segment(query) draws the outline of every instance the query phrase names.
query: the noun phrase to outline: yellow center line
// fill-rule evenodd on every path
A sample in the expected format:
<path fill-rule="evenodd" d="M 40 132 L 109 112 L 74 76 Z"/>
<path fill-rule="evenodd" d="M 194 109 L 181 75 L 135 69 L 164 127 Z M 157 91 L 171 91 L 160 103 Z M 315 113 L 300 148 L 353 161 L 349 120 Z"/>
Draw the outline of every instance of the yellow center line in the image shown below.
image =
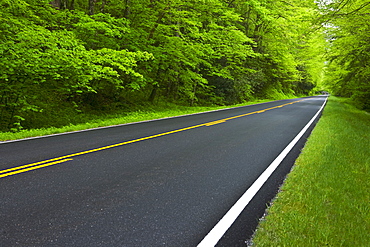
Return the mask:
<path fill-rule="evenodd" d="M 161 133 L 154 135 L 149 136 L 131 140 L 120 143 L 110 145 L 97 148 L 75 153 L 70 154 L 46 160 L 20 166 L 6 169 L 4 170 L 0 170 L 0 178 L 16 174 L 49 166 L 66 162 L 72 160 L 71 158 L 74 157 L 92 153 L 101 151 L 121 146 L 138 142 L 151 139 L 184 131 L 201 127 L 207 126 L 211 126 L 226 122 L 226 121 L 235 119 L 259 113 L 262 113 L 274 109 L 280 108 L 285 106 L 303 101 L 304 100 L 299 100 L 293 102 L 284 104 L 277 106 L 261 110 L 248 113 L 230 117 L 218 120 L 196 125 L 179 129 Z"/>
<path fill-rule="evenodd" d="M 223 119 L 222 120 L 212 121 L 214 122 L 210 122 L 203 124 L 206 126 L 210 126 L 222 123 L 226 122 L 228 120 Z"/>
<path fill-rule="evenodd" d="M 33 170 L 38 169 L 45 167 L 54 165 L 62 163 L 73 160 L 74 159 L 64 159 L 62 160 L 61 160 L 45 164 L 31 167 L 23 169 L 19 168 L 21 167 L 17 167 L 18 169 L 17 171 L 9 172 L 2 174 L 0 174 L 0 178 L 17 174 L 22 173 Z M 11 170 L 9 169 L 8 169 L 6 170 Z M 2 173 L 4 172 L 3 170 Z"/>

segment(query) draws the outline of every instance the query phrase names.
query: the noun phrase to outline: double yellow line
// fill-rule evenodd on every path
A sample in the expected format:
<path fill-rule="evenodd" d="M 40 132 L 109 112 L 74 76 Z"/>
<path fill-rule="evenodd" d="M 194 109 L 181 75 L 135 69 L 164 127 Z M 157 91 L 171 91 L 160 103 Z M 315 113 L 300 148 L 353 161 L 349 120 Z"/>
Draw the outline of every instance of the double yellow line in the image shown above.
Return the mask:
<path fill-rule="evenodd" d="M 50 166 L 62 163 L 73 160 L 74 159 L 63 159 L 56 161 L 52 162 L 48 162 L 49 160 L 38 162 L 26 165 L 24 165 L 16 167 L 3 170 L 0 171 L 0 178 L 2 178 L 8 176 L 14 175 L 25 172 Z"/>
<path fill-rule="evenodd" d="M 207 127 L 212 126 L 218 124 L 225 123 L 226 121 L 235 119 L 251 115 L 265 112 L 271 110 L 279 108 L 306 100 L 306 99 L 296 101 L 273 107 L 257 111 L 239 115 L 214 121 L 192 126 L 170 131 L 158 134 L 140 138 L 120 143 L 110 145 L 85 151 L 70 154 L 46 160 L 29 164 L 19 166 L 3 170 L 0 170 L 0 178 L 2 178 L 34 170 L 58 164 L 74 160 L 71 158 L 78 156 L 105 150 L 121 146 L 138 142 L 155 138 L 176 133 L 193 129 L 201 127 Z"/>

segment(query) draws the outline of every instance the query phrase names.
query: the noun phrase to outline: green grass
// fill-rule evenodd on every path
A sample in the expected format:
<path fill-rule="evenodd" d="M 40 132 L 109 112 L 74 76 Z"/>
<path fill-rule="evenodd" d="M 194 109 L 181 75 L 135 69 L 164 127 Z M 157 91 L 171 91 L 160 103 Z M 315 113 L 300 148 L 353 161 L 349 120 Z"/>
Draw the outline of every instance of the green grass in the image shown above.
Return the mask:
<path fill-rule="evenodd" d="M 271 100 L 261 100 L 252 102 L 230 106 L 196 107 L 181 106 L 173 104 L 167 104 L 155 105 L 148 107 L 144 110 L 139 110 L 127 113 L 127 112 L 120 114 L 112 114 L 97 118 L 88 122 L 74 125 L 73 124 L 58 128 L 54 127 L 38 129 L 24 130 L 17 132 L 0 132 L 0 141 L 14 140 L 32 137 L 48 135 L 95 128 L 100 127 L 117 125 L 122 124 L 170 117 L 195 113 L 209 111 L 218 109 L 248 105 L 270 101 Z M 88 116 L 90 120 L 92 116 Z"/>
<path fill-rule="evenodd" d="M 345 103 L 345 100 L 331 96 L 319 122 L 313 131 L 305 146 L 292 171 L 289 175 L 272 205 L 268 210 L 266 218 L 261 221 L 253 241 L 254 246 L 361 246 L 370 246 L 370 131 L 370 114 L 359 110 Z"/>

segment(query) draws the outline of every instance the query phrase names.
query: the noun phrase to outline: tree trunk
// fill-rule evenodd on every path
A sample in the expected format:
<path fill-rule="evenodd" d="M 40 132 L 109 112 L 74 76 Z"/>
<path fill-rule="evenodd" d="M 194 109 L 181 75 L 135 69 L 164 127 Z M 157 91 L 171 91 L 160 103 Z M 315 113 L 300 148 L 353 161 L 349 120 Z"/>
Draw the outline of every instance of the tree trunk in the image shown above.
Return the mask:
<path fill-rule="evenodd" d="M 94 9 L 96 1 L 97 0 L 89 0 L 88 13 L 90 15 L 94 15 Z"/>
<path fill-rule="evenodd" d="M 70 0 L 68 7 L 68 9 L 73 10 L 74 10 L 74 8 L 75 0 Z"/>
<path fill-rule="evenodd" d="M 50 4 L 55 8 L 59 8 L 60 9 L 61 4 L 61 0 L 55 0 L 53 1 L 52 1 L 48 4 Z"/>
<path fill-rule="evenodd" d="M 56 0 L 52 1 L 48 4 L 50 4 L 54 7 L 60 9 L 65 9 L 67 8 L 67 4 L 68 0 Z"/>
<path fill-rule="evenodd" d="M 60 3 L 60 9 L 67 9 L 68 1 L 69 0 L 61 0 Z"/>
<path fill-rule="evenodd" d="M 250 30 L 248 29 L 250 29 L 251 13 L 251 8 L 249 5 L 248 10 L 249 11 L 247 11 L 244 23 L 245 31 L 246 36 L 249 37 Z"/>
<path fill-rule="evenodd" d="M 101 8 L 100 9 L 101 13 L 104 13 L 104 10 L 106 5 L 108 1 L 109 0 L 102 0 Z"/>
<path fill-rule="evenodd" d="M 157 87 L 157 85 L 153 85 L 153 88 L 150 95 L 148 99 L 151 103 L 153 103 L 157 94 L 158 85 Z"/>
<path fill-rule="evenodd" d="M 62 10 L 67 9 L 73 10 L 74 8 L 74 6 L 75 0 L 69 0 L 71 1 L 65 0 L 55 0 L 48 3 L 50 4 L 54 7 Z"/>
<path fill-rule="evenodd" d="M 124 18 L 128 19 L 130 14 L 130 7 L 131 1 L 129 0 L 125 0 L 125 7 L 124 14 Z"/>

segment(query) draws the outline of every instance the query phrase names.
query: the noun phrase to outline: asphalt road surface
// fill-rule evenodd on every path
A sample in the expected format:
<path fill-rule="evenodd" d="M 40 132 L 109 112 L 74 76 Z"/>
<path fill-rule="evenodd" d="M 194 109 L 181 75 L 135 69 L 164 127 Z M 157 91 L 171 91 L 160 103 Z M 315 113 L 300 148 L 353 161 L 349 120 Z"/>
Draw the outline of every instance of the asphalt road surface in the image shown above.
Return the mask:
<path fill-rule="evenodd" d="M 243 194 L 312 118 L 324 104 L 326 96 L 313 97 L 279 101 L 206 113 L 160 120 L 13 142 L 0 143 L 0 246 L 197 246 Z M 274 196 L 303 146 L 312 126 L 295 146 L 218 242 L 217 246 L 245 246 L 264 212 L 266 205 Z"/>

